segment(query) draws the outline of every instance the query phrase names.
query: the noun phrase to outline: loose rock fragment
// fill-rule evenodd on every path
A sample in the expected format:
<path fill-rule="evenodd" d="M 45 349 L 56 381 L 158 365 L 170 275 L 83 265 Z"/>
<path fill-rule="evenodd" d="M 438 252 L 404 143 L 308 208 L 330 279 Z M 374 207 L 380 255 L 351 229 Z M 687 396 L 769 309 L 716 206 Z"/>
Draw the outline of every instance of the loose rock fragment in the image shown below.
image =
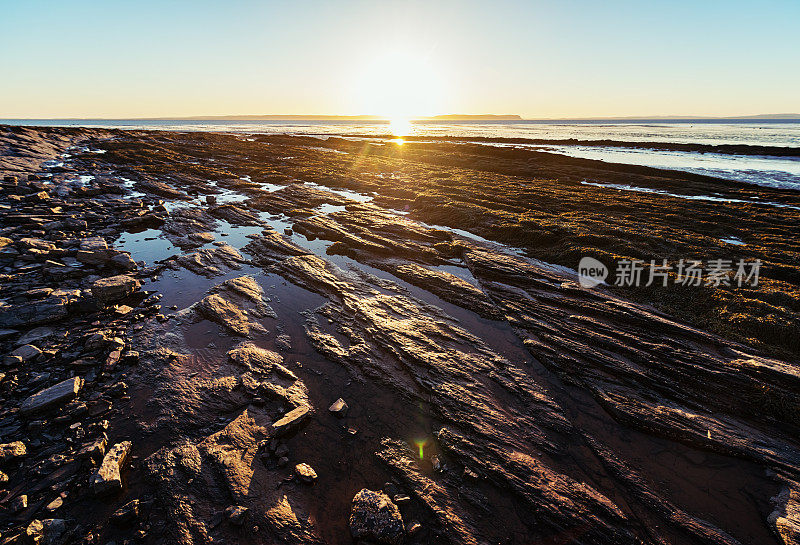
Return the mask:
<path fill-rule="evenodd" d="M 306 419 L 310 412 L 310 408 L 305 405 L 301 405 L 285 414 L 282 418 L 272 424 L 272 428 L 276 436 L 280 436 L 285 435 L 299 428 Z"/>
<path fill-rule="evenodd" d="M 73 377 L 32 395 L 25 400 L 20 407 L 20 412 L 24 415 L 30 415 L 65 403 L 73 399 L 80 391 L 83 386 L 83 379 L 79 377 Z"/>
<path fill-rule="evenodd" d="M 126 461 L 132 445 L 131 441 L 125 441 L 115 445 L 106 454 L 100 467 L 92 478 L 92 486 L 95 494 L 99 495 L 113 493 L 122 489 L 122 483 L 121 470 Z"/>
<path fill-rule="evenodd" d="M 35 346 L 30 344 L 26 344 L 14 350 L 11 354 L 13 356 L 19 356 L 22 360 L 24 362 L 32 360 L 42 354 L 41 350 Z"/>
<path fill-rule="evenodd" d="M 329 407 L 329 411 L 336 416 L 340 418 L 345 416 L 349 408 L 348 404 L 341 398 L 339 398 Z"/>
<path fill-rule="evenodd" d="M 317 478 L 317 474 L 312 467 L 305 463 L 300 463 L 295 466 L 295 474 L 300 481 L 306 483 L 310 483 L 314 482 Z"/>
<path fill-rule="evenodd" d="M 41 520 L 35 519 L 25 528 L 25 535 L 27 543 L 34 545 L 58 545 L 62 543 L 66 537 L 67 531 L 66 521 L 61 519 L 49 519 Z"/>
<path fill-rule="evenodd" d="M 351 534 L 354 539 L 372 540 L 380 544 L 393 545 L 398 545 L 402 542 L 405 531 L 404 524 L 399 509 L 386 494 L 369 490 L 365 488 L 358 492 L 353 499 L 353 504 L 349 522 Z"/>
<path fill-rule="evenodd" d="M 58 496 L 48 504 L 45 508 L 48 512 L 53 512 L 62 507 L 63 503 L 63 498 L 60 496 Z"/>
<path fill-rule="evenodd" d="M 11 511 L 15 513 L 22 511 L 28 507 L 28 496 L 23 494 L 18 496 L 11 501 L 9 506 Z"/>
<path fill-rule="evenodd" d="M 238 526 L 242 524 L 245 516 L 249 508 L 243 506 L 235 505 L 231 505 L 225 509 L 225 517 L 229 520 L 231 524 Z"/>
<path fill-rule="evenodd" d="M 113 513 L 111 517 L 112 522 L 118 525 L 124 525 L 129 524 L 139 518 L 139 512 L 140 500 L 134 499 Z"/>
<path fill-rule="evenodd" d="M 17 441 L 10 443 L 0 444 L 0 465 L 9 461 L 26 455 L 27 450 L 25 444 L 21 441 Z"/>

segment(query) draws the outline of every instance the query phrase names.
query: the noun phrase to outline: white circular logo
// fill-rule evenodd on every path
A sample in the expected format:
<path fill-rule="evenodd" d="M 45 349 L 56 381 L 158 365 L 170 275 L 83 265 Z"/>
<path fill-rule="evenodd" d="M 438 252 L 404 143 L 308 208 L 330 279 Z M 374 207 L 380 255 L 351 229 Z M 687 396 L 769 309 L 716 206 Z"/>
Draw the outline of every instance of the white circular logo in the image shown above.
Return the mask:
<path fill-rule="evenodd" d="M 578 265 L 578 275 L 580 285 L 585 288 L 592 288 L 604 282 L 608 275 L 608 269 L 603 263 L 591 257 L 586 256 L 581 259 Z"/>

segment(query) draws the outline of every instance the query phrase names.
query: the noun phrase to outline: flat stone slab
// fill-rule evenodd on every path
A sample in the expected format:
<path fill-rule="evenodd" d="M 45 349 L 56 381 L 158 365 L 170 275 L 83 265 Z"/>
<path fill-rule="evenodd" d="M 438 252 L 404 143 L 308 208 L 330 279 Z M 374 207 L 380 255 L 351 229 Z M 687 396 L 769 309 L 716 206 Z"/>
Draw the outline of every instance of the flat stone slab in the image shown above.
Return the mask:
<path fill-rule="evenodd" d="M 301 405 L 285 414 L 282 418 L 272 424 L 272 428 L 274 435 L 279 436 L 287 434 L 300 427 L 300 426 L 307 418 L 310 412 L 310 408 L 305 405 Z"/>
<path fill-rule="evenodd" d="M 28 415 L 54 407 L 65 403 L 73 399 L 80 391 L 83 385 L 83 379 L 79 377 L 73 377 L 32 395 L 25 400 L 20 407 L 20 412 L 24 415 Z"/>
<path fill-rule="evenodd" d="M 30 344 L 25 344 L 12 352 L 11 355 L 21 357 L 23 362 L 31 360 L 39 356 L 42 352 L 36 347 Z"/>

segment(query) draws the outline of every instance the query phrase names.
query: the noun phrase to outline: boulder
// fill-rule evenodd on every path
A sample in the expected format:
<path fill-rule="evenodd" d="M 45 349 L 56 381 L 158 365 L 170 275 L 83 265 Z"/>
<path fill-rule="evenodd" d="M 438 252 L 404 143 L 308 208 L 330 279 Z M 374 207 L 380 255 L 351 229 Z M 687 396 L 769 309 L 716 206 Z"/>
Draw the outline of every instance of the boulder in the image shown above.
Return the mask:
<path fill-rule="evenodd" d="M 363 489 L 354 496 L 349 523 L 351 534 L 355 540 L 370 540 L 378 544 L 399 545 L 403 541 L 405 530 L 404 524 L 399 509 L 385 493 Z"/>
<path fill-rule="evenodd" d="M 83 385 L 83 379 L 79 377 L 73 377 L 34 394 L 24 400 L 20 407 L 20 412 L 24 415 L 29 415 L 57 406 L 61 405 L 75 398 L 80 391 Z"/>
<path fill-rule="evenodd" d="M 131 294 L 141 286 L 141 282 L 129 275 L 118 275 L 111 277 L 103 278 L 96 281 L 92 284 L 91 290 L 93 295 L 102 305 L 106 306 Z"/>

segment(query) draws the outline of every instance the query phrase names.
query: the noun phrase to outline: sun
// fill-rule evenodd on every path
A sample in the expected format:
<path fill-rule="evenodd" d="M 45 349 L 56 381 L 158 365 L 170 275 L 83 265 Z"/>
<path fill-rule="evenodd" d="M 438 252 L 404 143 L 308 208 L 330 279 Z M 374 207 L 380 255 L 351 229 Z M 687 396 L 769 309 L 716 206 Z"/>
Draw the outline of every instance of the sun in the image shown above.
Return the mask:
<path fill-rule="evenodd" d="M 410 120 L 406 118 L 402 117 L 389 118 L 389 129 L 392 135 L 399 137 L 409 136 L 412 132 L 412 125 Z M 401 139 L 398 143 L 402 143 Z"/>
<path fill-rule="evenodd" d="M 353 78 L 351 96 L 354 111 L 364 114 L 381 116 L 389 120 L 392 133 L 397 136 L 405 136 L 411 133 L 413 128 L 411 121 L 416 118 L 440 114 L 443 110 L 447 94 L 444 74 L 428 53 L 403 44 L 399 44 L 376 52 L 364 61 Z"/>

